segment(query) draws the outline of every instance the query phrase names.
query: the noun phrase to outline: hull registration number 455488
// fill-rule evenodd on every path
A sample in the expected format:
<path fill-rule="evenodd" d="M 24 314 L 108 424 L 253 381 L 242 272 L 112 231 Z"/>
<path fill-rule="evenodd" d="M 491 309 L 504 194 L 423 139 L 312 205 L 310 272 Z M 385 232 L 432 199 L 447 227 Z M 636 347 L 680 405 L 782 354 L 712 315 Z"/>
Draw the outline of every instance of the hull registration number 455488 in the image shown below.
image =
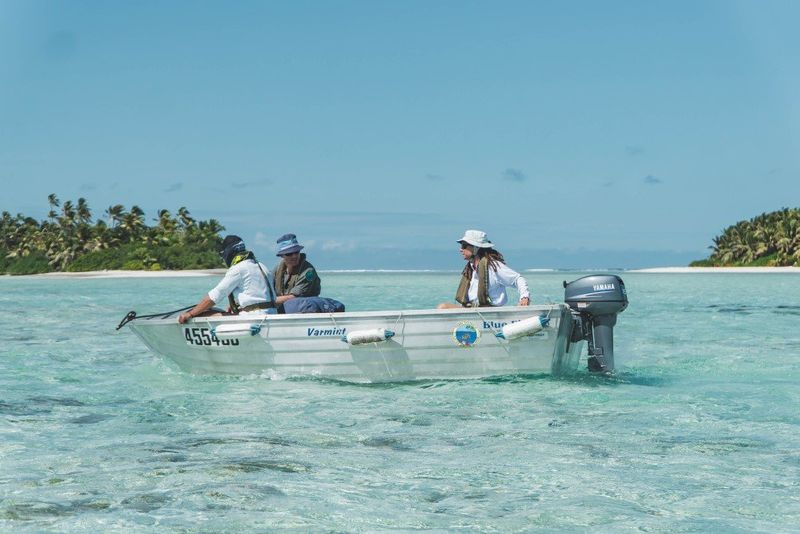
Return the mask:
<path fill-rule="evenodd" d="M 234 346 L 239 345 L 239 339 L 219 339 L 211 332 L 209 328 L 197 327 L 192 328 L 184 328 L 184 337 L 188 345 L 199 346 Z"/>

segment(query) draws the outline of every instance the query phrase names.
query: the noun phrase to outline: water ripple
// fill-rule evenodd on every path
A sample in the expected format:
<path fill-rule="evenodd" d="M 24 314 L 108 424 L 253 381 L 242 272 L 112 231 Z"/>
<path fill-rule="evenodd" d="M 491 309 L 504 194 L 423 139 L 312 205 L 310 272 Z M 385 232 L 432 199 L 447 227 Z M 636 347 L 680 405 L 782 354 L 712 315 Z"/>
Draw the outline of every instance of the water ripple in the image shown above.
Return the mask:
<path fill-rule="evenodd" d="M 616 374 L 601 377 L 582 370 L 570 376 L 514 375 L 471 380 L 425 380 L 391 384 L 358 384 L 315 378 L 265 376 L 233 377 L 189 375 L 152 354 L 128 331 L 114 332 L 117 320 L 129 309 L 174 309 L 188 297 L 208 291 L 208 279 L 98 280 L 0 279 L 0 331 L 9 332 L 0 361 L 0 530 L 12 532 L 239 532 L 285 530 L 298 532 L 453 531 L 478 532 L 790 532 L 800 521 L 800 454 L 800 389 L 799 285 L 793 278 L 752 277 L 746 285 L 737 276 L 675 277 L 630 274 L 626 280 L 632 304 L 619 318 L 615 332 Z M 361 309 L 401 301 L 423 308 L 430 296 L 452 294 L 452 274 L 326 274 L 326 290 Z M 565 275 L 531 273 L 528 281 L 534 294 L 547 294 Z M 23 300 L 27 303 L 25 326 L 8 308 Z"/>

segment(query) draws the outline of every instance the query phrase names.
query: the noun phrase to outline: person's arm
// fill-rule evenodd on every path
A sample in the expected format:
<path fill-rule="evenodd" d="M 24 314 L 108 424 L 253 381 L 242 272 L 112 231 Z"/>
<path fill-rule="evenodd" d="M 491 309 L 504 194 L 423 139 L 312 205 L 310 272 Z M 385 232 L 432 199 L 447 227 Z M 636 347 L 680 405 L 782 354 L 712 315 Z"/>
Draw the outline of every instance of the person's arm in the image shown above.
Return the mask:
<path fill-rule="evenodd" d="M 208 310 L 227 296 L 238 286 L 240 277 L 238 269 L 230 268 L 218 285 L 211 290 L 195 307 L 179 316 L 178 323 L 183 324 L 189 319 L 195 317 Z"/>
<path fill-rule="evenodd" d="M 518 304 L 522 306 L 528 306 L 530 303 L 530 295 L 527 282 L 521 275 L 504 264 L 498 264 L 498 268 L 496 272 L 497 278 L 500 283 L 507 287 L 515 287 L 519 293 L 520 299 Z"/>
<path fill-rule="evenodd" d="M 278 304 L 282 304 L 287 301 L 296 298 L 295 295 L 289 294 L 285 295 L 283 295 L 276 297 L 276 303 Z"/>
<path fill-rule="evenodd" d="M 288 293 L 293 297 L 311 296 L 315 280 L 317 276 L 316 272 L 313 267 L 309 267 L 301 272 L 298 277 L 296 284 Z"/>
<path fill-rule="evenodd" d="M 275 302 L 276 300 L 276 305 L 280 305 L 289 300 L 296 298 L 293 294 L 290 293 L 288 294 L 276 296 Z M 276 278 L 277 268 L 272 274 L 272 281 L 275 282 L 276 295 L 277 295 L 277 287 Z"/>
<path fill-rule="evenodd" d="M 295 298 L 295 295 L 288 294 L 284 295 L 278 295 L 277 291 L 278 287 L 277 281 L 278 273 L 279 268 L 282 262 L 281 262 L 273 269 L 271 273 L 275 291 L 276 298 L 275 300 L 277 305 L 283 304 L 285 302 L 294 298 Z"/>
<path fill-rule="evenodd" d="M 190 310 L 181 314 L 178 318 L 178 323 L 183 324 L 185 323 L 190 319 L 198 316 L 207 311 L 215 305 L 214 301 L 210 299 L 208 295 L 205 295 L 201 301 Z"/>

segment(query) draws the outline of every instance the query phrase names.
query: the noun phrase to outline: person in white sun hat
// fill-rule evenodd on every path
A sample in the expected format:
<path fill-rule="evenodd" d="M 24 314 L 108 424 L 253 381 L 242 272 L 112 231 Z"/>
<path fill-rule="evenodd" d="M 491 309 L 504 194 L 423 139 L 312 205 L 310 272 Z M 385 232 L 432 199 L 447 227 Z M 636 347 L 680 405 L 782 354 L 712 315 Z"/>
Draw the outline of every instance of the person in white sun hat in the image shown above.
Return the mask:
<path fill-rule="evenodd" d="M 520 295 L 519 305 L 527 307 L 530 303 L 530 296 L 526 280 L 518 273 L 508 267 L 501 253 L 495 249 L 493 243 L 489 241 L 485 232 L 478 230 L 467 230 L 462 238 L 457 241 L 461 246 L 461 255 L 467 263 L 462 273 L 462 277 L 455 298 L 458 304 L 450 303 L 443 303 L 438 305 L 438 309 L 465 307 L 504 306 L 508 300 L 506 292 L 507 287 L 515 287 Z"/>

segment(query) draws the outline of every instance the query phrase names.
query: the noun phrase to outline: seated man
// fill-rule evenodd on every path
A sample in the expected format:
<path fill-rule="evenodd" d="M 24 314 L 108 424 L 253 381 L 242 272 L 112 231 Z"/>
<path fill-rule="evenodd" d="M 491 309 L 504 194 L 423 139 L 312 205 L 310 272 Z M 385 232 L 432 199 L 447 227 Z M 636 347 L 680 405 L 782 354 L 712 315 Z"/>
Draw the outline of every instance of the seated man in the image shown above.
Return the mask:
<path fill-rule="evenodd" d="M 254 314 L 276 313 L 276 297 L 272 277 L 264 266 L 257 262 L 252 252 L 247 251 L 242 238 L 230 234 L 223 240 L 220 255 L 229 268 L 221 282 L 206 295 L 190 310 L 181 314 L 177 321 L 182 324 L 189 319 L 200 316 L 221 315 L 215 312 L 207 313 L 214 305 L 224 301 L 227 296 L 231 314 L 249 313 Z"/>
<path fill-rule="evenodd" d="M 299 244 L 295 234 L 287 234 L 282 236 L 277 240 L 278 246 L 277 256 L 282 258 L 273 272 L 277 293 L 277 304 L 282 305 L 289 300 L 299 297 L 314 297 L 320 295 L 321 289 L 321 281 L 314 267 L 306 259 L 306 255 L 299 252 L 305 247 Z"/>

